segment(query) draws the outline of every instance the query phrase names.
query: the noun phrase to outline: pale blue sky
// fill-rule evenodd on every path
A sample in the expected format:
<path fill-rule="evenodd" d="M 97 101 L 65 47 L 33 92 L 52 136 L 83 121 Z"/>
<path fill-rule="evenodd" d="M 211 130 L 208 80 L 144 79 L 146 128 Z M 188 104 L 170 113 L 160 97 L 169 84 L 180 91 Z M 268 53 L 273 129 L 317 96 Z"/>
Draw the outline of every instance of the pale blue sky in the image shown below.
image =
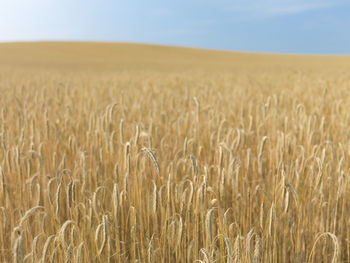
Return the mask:
<path fill-rule="evenodd" d="M 154 0 L 142 1 L 130 0 L 126 1 L 116 0 L 1 0 L 0 13 L 0 41 L 66 40 L 134 42 L 151 43 L 243 51 L 299 53 L 350 54 L 350 1 L 340 0 L 207 0 L 186 0 L 168 1 Z"/>

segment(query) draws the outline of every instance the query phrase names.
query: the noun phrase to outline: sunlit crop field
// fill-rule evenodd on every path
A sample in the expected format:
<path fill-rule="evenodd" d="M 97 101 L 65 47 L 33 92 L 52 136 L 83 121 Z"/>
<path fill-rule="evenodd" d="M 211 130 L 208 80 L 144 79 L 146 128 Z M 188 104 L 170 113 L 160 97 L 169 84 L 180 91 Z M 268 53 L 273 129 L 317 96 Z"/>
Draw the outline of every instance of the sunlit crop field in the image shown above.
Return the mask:
<path fill-rule="evenodd" d="M 125 44 L 67 43 L 0 44 L 0 262 L 253 262 L 350 262 L 350 57 L 326 57 L 235 53 L 168 47 Z"/>

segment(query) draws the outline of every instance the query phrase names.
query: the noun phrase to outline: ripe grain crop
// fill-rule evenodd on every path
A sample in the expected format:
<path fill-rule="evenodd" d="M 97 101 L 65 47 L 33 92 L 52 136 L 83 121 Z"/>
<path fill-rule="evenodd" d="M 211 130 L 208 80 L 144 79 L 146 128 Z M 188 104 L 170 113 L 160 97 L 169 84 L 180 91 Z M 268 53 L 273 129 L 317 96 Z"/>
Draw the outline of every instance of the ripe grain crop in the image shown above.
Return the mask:
<path fill-rule="evenodd" d="M 0 262 L 302 262 L 350 262 L 350 176 L 350 70 L 350 57 L 278 55 L 240 53 L 128 44 L 68 43 L 8 43 L 0 46 Z"/>

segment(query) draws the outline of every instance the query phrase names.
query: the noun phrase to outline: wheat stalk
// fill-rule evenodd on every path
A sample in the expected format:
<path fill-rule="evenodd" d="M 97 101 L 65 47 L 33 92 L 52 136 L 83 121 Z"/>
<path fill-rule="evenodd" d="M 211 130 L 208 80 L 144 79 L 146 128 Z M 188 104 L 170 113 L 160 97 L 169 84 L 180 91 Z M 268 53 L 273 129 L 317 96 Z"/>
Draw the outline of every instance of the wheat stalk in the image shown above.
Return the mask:
<path fill-rule="evenodd" d="M 143 151 L 145 151 L 149 157 L 151 159 L 154 166 L 157 172 L 157 175 L 160 176 L 160 167 L 156 157 L 152 151 L 150 150 L 152 149 L 147 148 L 143 148 Z"/>

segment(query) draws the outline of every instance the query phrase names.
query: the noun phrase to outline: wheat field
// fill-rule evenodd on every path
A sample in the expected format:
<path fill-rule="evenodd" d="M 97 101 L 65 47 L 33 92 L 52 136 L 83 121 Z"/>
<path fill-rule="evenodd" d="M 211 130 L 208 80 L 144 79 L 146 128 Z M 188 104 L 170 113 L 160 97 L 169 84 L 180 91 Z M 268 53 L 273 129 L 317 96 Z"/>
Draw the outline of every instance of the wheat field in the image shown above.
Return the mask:
<path fill-rule="evenodd" d="M 305 56 L 241 53 L 148 45 L 101 43 L 40 43 L 0 43 L 0 262 L 230 262 L 234 263 L 283 262 L 350 262 L 350 61 L 347 56 Z"/>

